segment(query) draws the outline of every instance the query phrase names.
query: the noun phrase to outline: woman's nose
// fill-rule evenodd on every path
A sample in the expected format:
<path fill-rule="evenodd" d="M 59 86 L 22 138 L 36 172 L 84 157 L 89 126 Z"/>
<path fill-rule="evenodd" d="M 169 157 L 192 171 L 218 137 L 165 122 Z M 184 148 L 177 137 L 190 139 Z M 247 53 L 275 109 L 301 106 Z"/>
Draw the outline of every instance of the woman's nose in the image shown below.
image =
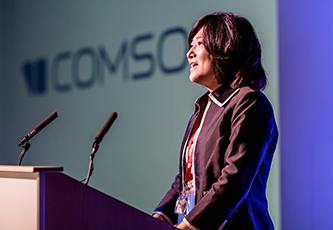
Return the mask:
<path fill-rule="evenodd" d="M 192 58 L 196 55 L 195 54 L 192 46 L 187 53 L 186 55 L 188 59 Z"/>

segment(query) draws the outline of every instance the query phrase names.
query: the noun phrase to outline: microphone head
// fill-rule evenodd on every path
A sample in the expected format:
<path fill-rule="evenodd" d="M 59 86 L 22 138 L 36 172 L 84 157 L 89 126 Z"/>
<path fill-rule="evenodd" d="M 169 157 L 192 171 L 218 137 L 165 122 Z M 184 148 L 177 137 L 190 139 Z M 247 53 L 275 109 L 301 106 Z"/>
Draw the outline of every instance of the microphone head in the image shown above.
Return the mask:
<path fill-rule="evenodd" d="M 109 116 L 104 124 L 100 130 L 97 134 L 94 139 L 96 141 L 93 143 L 98 145 L 103 139 L 106 134 L 117 117 L 117 113 L 116 112 L 112 112 Z"/>
<path fill-rule="evenodd" d="M 23 145 L 27 142 L 33 137 L 50 123 L 58 116 L 57 114 L 57 110 L 56 110 L 52 113 L 36 126 L 29 132 L 25 135 L 23 139 L 20 141 L 18 146 L 22 146 Z"/>

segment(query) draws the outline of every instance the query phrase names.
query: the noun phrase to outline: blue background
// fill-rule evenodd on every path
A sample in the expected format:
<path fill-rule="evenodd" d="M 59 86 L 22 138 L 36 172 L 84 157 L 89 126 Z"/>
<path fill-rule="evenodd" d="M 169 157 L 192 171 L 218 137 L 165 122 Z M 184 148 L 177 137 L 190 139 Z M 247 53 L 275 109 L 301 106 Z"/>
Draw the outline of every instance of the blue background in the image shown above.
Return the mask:
<path fill-rule="evenodd" d="M 332 103 L 333 93 L 332 62 L 333 20 L 332 13 L 333 5 L 331 1 L 314 1 L 280 0 L 278 4 L 279 8 L 279 43 L 280 121 L 281 171 L 282 229 L 333 229 L 332 213 L 331 209 L 333 200 L 332 196 L 333 192 L 333 170 L 332 166 L 333 158 L 333 137 L 332 126 L 333 108 Z"/>

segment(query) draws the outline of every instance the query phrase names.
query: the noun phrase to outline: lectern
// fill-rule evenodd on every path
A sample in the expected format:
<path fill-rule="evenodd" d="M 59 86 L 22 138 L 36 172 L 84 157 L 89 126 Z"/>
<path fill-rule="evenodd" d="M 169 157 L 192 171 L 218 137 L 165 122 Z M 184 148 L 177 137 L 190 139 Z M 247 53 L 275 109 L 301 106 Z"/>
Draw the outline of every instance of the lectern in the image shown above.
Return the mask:
<path fill-rule="evenodd" d="M 149 230 L 171 230 L 176 228 L 159 220 L 97 190 L 89 186 L 85 185 L 70 177 L 62 173 L 63 167 L 27 166 L 0 166 L 0 229 L 7 230 L 64 230 L 68 229 L 72 230 L 76 229 L 83 230 L 105 230 L 103 229 L 122 230 L 140 229 Z"/>

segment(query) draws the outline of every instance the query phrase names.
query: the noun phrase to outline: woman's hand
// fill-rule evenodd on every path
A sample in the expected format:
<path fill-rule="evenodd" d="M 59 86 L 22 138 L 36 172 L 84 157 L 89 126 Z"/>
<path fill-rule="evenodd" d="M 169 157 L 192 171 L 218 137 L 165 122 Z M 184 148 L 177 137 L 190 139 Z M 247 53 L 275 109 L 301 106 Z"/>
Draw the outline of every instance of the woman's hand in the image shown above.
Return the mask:
<path fill-rule="evenodd" d="M 165 218 L 161 215 L 157 213 L 156 213 L 152 216 L 155 218 L 163 221 L 167 223 L 168 223 Z"/>
<path fill-rule="evenodd" d="M 180 224 L 173 226 L 179 229 L 187 230 L 191 230 L 191 228 L 186 225 L 188 224 L 184 224 L 186 223 L 182 221 Z"/>
<path fill-rule="evenodd" d="M 192 229 L 188 227 L 185 223 L 186 222 L 181 222 L 180 224 L 176 225 L 173 226 L 179 229 L 187 230 L 191 230 Z M 157 213 L 152 216 L 155 218 L 161 220 L 167 223 L 168 223 L 163 216 Z"/>

